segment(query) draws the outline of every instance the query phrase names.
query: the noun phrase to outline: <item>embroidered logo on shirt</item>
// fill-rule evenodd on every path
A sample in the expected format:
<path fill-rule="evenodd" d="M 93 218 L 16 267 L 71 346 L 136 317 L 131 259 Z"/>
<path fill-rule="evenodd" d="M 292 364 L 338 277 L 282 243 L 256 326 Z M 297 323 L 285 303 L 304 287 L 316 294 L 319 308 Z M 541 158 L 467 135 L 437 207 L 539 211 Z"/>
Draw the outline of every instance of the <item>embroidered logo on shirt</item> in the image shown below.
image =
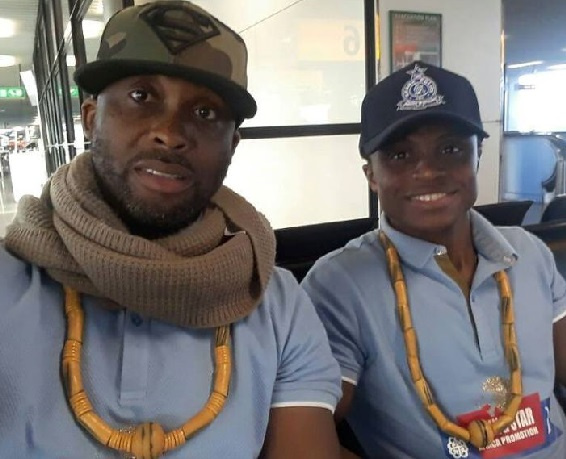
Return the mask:
<path fill-rule="evenodd" d="M 405 83 L 402 89 L 402 100 L 397 105 L 397 110 L 401 111 L 410 110 L 423 110 L 432 107 L 444 104 L 444 96 L 438 94 L 437 85 L 433 79 L 425 75 L 427 68 L 423 68 L 416 64 L 413 70 L 406 72 L 411 76 L 410 80 Z"/>
<path fill-rule="evenodd" d="M 463 440 L 453 437 L 449 437 L 447 446 L 448 452 L 453 459 L 459 459 L 468 458 L 469 454 L 469 449 L 467 445 Z"/>

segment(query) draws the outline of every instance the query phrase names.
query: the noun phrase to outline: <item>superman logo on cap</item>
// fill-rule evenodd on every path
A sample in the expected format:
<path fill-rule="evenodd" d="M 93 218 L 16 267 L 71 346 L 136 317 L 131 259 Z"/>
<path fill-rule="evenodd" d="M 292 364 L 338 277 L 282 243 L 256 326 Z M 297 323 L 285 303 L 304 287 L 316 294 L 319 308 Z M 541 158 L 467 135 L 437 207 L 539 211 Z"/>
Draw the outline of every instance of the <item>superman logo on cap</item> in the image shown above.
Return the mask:
<path fill-rule="evenodd" d="M 220 31 L 210 16 L 204 14 L 198 11 L 179 5 L 165 5 L 160 4 L 159 7 L 148 8 L 141 16 L 156 34 L 167 48 L 171 54 L 178 54 L 186 48 L 206 40 L 215 36 L 220 35 Z"/>

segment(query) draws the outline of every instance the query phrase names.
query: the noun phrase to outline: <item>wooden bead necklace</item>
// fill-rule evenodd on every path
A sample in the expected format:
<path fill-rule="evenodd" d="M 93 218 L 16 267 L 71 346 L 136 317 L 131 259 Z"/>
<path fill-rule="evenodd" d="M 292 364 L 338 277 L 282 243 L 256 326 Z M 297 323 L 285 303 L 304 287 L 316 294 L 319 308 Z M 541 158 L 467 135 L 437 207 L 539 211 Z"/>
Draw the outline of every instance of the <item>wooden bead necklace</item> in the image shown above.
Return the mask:
<path fill-rule="evenodd" d="M 79 294 L 75 290 L 65 287 L 65 311 L 67 323 L 66 339 L 62 356 L 62 365 L 63 379 L 70 406 L 76 419 L 96 440 L 112 449 L 133 455 L 137 459 L 157 459 L 165 453 L 182 445 L 196 432 L 211 423 L 222 410 L 228 396 L 231 372 L 230 326 L 223 326 L 216 328 L 214 386 L 206 404 L 198 413 L 179 428 L 166 433 L 159 424 L 150 422 L 138 425 L 133 431 L 126 432 L 112 428 L 96 414 L 83 386 L 81 368 L 81 353 L 84 323 L 84 313 L 81 306 Z"/>
<path fill-rule="evenodd" d="M 505 357 L 510 370 L 510 392 L 511 397 L 502 415 L 492 422 L 485 420 L 476 420 L 472 422 L 465 428 L 457 425 L 449 420 L 436 403 L 429 385 L 422 371 L 418 349 L 417 335 L 413 327 L 407 292 L 407 288 L 398 253 L 395 247 L 383 231 L 379 231 L 378 236 L 385 251 L 390 278 L 395 294 L 400 323 L 403 333 L 406 350 L 406 357 L 413 383 L 418 394 L 428 413 L 441 430 L 448 435 L 459 438 L 474 445 L 477 449 L 487 447 L 494 439 L 500 433 L 513 422 L 522 400 L 522 389 L 521 366 L 514 324 L 514 312 L 512 294 L 507 274 L 503 270 L 495 273 L 494 277 L 497 283 L 501 299 L 502 332 Z"/>

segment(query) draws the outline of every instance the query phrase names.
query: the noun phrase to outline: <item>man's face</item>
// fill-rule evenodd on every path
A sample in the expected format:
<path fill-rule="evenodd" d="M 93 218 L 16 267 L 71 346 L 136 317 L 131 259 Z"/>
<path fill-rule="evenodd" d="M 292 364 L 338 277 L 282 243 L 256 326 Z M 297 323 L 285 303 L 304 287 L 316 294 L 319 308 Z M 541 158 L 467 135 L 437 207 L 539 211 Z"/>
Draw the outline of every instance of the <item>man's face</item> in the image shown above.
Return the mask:
<path fill-rule="evenodd" d="M 194 221 L 223 182 L 234 151 L 239 141 L 239 135 L 235 128 L 234 118 L 227 104 L 212 90 L 180 79 L 161 76 L 137 76 L 123 79 L 109 86 L 95 99 L 86 100 L 82 108 L 83 122 L 86 134 L 91 141 L 95 171 L 104 196 L 133 233 L 149 237 L 158 237 L 173 233 Z"/>
<path fill-rule="evenodd" d="M 452 125 L 434 123 L 421 126 L 385 146 L 371 156 L 364 169 L 371 189 L 378 194 L 382 208 L 392 226 L 403 233 L 425 240 L 435 241 L 445 239 L 448 235 L 464 229 L 468 223 L 468 211 L 473 205 L 477 197 L 477 172 L 479 149 L 477 136 L 464 133 Z"/>

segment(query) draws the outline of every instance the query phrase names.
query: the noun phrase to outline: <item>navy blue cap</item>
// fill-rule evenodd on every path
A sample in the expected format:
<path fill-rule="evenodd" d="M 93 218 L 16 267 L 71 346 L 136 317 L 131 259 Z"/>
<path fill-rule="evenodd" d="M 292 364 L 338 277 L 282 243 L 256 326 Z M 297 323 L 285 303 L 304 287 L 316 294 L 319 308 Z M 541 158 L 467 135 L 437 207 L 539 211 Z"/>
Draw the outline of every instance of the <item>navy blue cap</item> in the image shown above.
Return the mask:
<path fill-rule="evenodd" d="M 361 110 L 361 135 L 359 143 L 360 154 L 366 159 L 381 147 L 393 135 L 408 127 L 426 120 L 440 119 L 456 123 L 483 139 L 489 136 L 483 129 L 477 97 L 471 83 L 462 76 L 442 68 L 422 62 L 416 61 L 384 78 L 365 95 Z"/>

